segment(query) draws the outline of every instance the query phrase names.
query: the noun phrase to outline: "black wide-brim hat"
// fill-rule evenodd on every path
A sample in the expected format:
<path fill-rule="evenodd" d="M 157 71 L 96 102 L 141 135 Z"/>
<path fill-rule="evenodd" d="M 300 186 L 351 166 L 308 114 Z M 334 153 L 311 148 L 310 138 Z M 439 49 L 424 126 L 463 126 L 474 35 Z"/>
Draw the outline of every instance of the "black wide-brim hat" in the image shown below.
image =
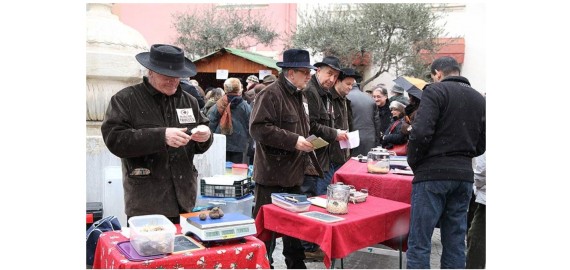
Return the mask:
<path fill-rule="evenodd" d="M 356 71 L 356 70 L 349 68 L 342 68 L 339 76 L 338 79 L 342 81 L 343 80 L 348 77 L 351 77 L 355 79 L 356 80 L 362 78 Z"/>
<path fill-rule="evenodd" d="M 314 64 L 315 67 L 319 67 L 325 65 L 326 65 L 338 71 L 341 71 L 340 62 L 340 61 L 337 57 L 331 56 L 326 56 L 322 61 Z"/>
<path fill-rule="evenodd" d="M 184 78 L 193 76 L 197 74 L 196 67 L 192 61 L 185 57 L 182 49 L 171 45 L 161 44 L 155 44 L 151 46 L 150 52 L 144 52 L 136 55 L 136 60 L 146 68 L 153 71 L 166 76 Z"/>
<path fill-rule="evenodd" d="M 299 49 L 289 49 L 284 52 L 283 57 L 283 61 L 275 63 L 277 66 L 283 68 L 303 68 L 316 69 L 310 62 L 309 52 L 305 50 Z"/>

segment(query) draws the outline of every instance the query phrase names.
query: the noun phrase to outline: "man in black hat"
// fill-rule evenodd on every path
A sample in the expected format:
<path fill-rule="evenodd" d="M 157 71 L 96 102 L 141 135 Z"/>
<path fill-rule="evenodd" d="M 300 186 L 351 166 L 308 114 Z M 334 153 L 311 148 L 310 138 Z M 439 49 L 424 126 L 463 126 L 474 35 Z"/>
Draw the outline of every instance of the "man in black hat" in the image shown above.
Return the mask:
<path fill-rule="evenodd" d="M 310 70 L 316 68 L 311 65 L 308 50 L 290 49 L 284 52 L 283 61 L 275 64 L 283 69 L 279 75 L 278 80 L 266 87 L 257 95 L 250 118 L 250 133 L 256 143 L 255 150 L 253 178 L 256 182 L 255 189 L 256 198 L 253 214 L 255 218 L 263 205 L 272 203 L 271 193 L 287 193 L 300 194 L 304 174 L 312 174 L 322 177 L 322 171 L 318 165 L 313 145 L 305 139 L 309 136 L 309 121 L 306 109 L 304 105 L 302 92 L 310 78 Z M 283 252 L 287 268 L 302 269 L 306 268 L 304 261 L 305 255 L 299 239 L 283 236 Z M 273 248 L 268 240 L 266 246 L 270 263 L 273 263 L 272 254 L 268 251 Z"/>
<path fill-rule="evenodd" d="M 330 143 L 337 141 L 348 140 L 347 131 L 334 128 L 333 125 L 335 114 L 334 108 L 332 104 L 332 99 L 331 90 L 335 84 L 341 71 L 339 58 L 332 56 L 328 56 L 314 65 L 317 69 L 316 73 L 312 76 L 310 81 L 305 89 L 303 93 L 307 99 L 310 122 L 310 134 L 320 137 Z M 315 150 L 321 167 L 325 173 L 324 178 L 306 177 L 303 187 L 303 192 L 312 195 L 321 195 L 326 194 L 326 189 L 332 178 L 330 171 L 330 167 L 329 146 Z"/>
<path fill-rule="evenodd" d="M 143 77 L 144 82 L 124 88 L 111 97 L 101 129 L 105 144 L 113 154 L 121 158 L 122 165 L 125 206 L 125 212 L 128 218 L 141 215 L 160 214 L 165 216 L 175 223 L 179 223 L 179 214 L 191 212 L 194 207 L 197 191 L 197 172 L 193 162 L 194 155 L 204 153 L 212 145 L 213 137 L 208 127 L 209 121 L 200 111 L 197 100 L 189 94 L 183 91 L 179 85 L 181 77 L 188 77 L 196 75 L 195 65 L 185 57 L 181 49 L 172 45 L 156 44 L 151 46 L 150 52 L 136 54 L 137 61 L 148 69 L 148 75 Z"/>
<path fill-rule="evenodd" d="M 353 122 L 353 118 L 351 105 L 351 101 L 346 97 L 351 90 L 357 79 L 362 78 L 354 69 L 348 68 L 342 68 L 338 79 L 331 91 L 331 99 L 336 116 L 333 120 L 333 128 L 341 130 L 350 131 L 354 131 Z M 334 141 L 330 146 L 329 153 L 330 151 L 330 162 L 331 166 L 329 170 L 332 174 L 346 162 L 350 157 L 350 148 L 341 149 L 339 141 Z"/>
<path fill-rule="evenodd" d="M 317 70 L 306 87 L 303 93 L 307 100 L 310 123 L 310 134 L 322 138 L 330 144 L 336 141 L 348 140 L 347 131 L 334 128 L 333 125 L 335 114 L 334 108 L 332 102 L 331 90 L 335 84 L 341 71 L 340 60 L 334 56 L 327 56 L 320 62 L 314 64 Z M 334 171 L 330 163 L 330 154 L 329 145 L 315 150 L 321 168 L 323 169 L 324 177 L 317 177 L 310 175 L 306 175 L 303 184 L 301 188 L 303 193 L 309 196 L 322 195 L 326 194 L 327 187 L 331 182 Z M 316 245 L 303 242 L 307 256 L 317 259 L 321 259 L 321 253 Z"/>

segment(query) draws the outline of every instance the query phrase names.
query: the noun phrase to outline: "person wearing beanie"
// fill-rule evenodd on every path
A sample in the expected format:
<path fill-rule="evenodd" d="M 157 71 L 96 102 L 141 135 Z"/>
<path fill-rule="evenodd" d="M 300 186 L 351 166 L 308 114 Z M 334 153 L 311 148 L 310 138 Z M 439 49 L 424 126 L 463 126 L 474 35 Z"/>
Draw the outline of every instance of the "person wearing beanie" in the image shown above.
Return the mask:
<path fill-rule="evenodd" d="M 255 92 L 249 90 L 253 90 L 256 86 L 260 84 L 258 77 L 254 75 L 251 75 L 247 77 L 246 82 L 247 83 L 245 91 L 243 91 L 243 99 L 245 99 L 250 106 L 255 96 Z"/>
<path fill-rule="evenodd" d="M 396 84 L 392 87 L 391 91 L 392 95 L 389 99 L 389 102 L 397 101 L 405 105 L 407 105 L 409 104 L 409 100 L 408 99 L 404 94 L 404 89 L 400 86 Z"/>
<path fill-rule="evenodd" d="M 209 128 L 215 133 L 226 135 L 226 161 L 230 161 L 234 163 L 243 163 L 244 155 L 247 149 L 247 143 L 249 139 L 249 120 L 251 112 L 251 107 L 243 100 L 241 96 L 243 89 L 241 81 L 236 78 L 228 78 L 223 84 L 226 94 L 217 101 L 215 105 L 210 109 L 208 117 L 210 120 Z"/>
<path fill-rule="evenodd" d="M 416 88 L 408 90 L 409 99 L 410 103 L 406 106 L 405 111 L 405 120 L 402 127 L 401 132 L 405 135 L 409 135 L 412 129 L 412 124 L 414 120 L 421 101 L 422 91 L 424 90 L 419 90 Z"/>
<path fill-rule="evenodd" d="M 392 101 L 389 107 L 391 111 L 392 117 L 392 122 L 390 126 L 386 130 L 382 136 L 381 144 L 383 148 L 390 150 L 396 145 L 405 144 L 408 140 L 407 136 L 401 133 L 401 128 L 404 121 L 405 111 L 406 106 L 402 103 L 398 101 Z"/>

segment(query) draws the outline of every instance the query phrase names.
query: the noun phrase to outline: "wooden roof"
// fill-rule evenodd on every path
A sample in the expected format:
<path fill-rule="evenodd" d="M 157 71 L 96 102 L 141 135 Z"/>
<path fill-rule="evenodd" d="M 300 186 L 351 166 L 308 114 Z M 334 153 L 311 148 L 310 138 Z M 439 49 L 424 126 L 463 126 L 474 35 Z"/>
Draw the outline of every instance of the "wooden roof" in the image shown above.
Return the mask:
<path fill-rule="evenodd" d="M 196 66 L 198 73 L 215 73 L 219 69 L 225 69 L 229 71 L 229 73 L 251 73 L 255 74 L 259 73 L 259 70 L 273 70 L 272 73 L 277 74 L 282 69 L 276 66 L 277 60 L 252 52 L 231 48 L 222 48 L 222 49 L 192 61 Z"/>

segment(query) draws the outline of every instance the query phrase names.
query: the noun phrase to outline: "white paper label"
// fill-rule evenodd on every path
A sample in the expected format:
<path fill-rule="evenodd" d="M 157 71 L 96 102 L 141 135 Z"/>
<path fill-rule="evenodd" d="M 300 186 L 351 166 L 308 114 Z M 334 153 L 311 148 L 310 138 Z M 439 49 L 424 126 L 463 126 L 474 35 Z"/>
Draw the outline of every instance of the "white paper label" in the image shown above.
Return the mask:
<path fill-rule="evenodd" d="M 176 109 L 177 111 L 178 117 L 180 124 L 196 123 L 196 120 L 193 114 L 193 112 L 191 108 L 186 108 L 182 109 Z"/>

